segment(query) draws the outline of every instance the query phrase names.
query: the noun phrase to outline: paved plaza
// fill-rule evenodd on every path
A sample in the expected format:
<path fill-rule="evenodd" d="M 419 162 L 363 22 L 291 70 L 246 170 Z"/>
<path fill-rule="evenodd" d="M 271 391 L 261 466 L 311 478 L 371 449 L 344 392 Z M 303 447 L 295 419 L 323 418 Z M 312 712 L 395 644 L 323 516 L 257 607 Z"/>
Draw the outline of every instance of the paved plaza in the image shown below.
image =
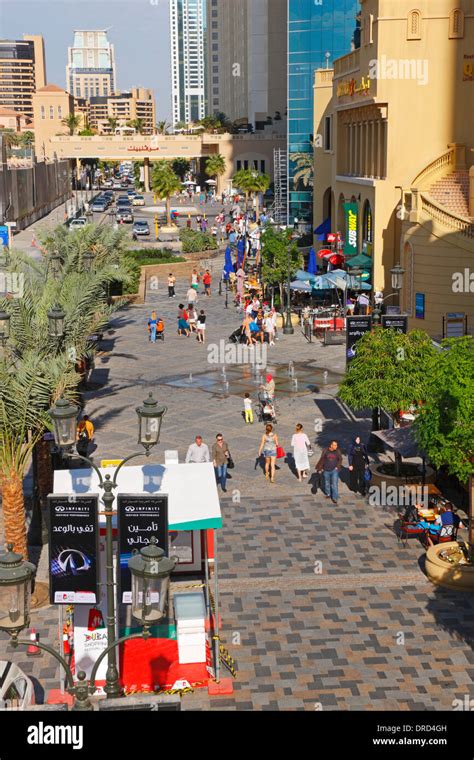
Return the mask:
<path fill-rule="evenodd" d="M 114 315 L 85 396 L 87 412 L 96 425 L 95 461 L 120 458 L 137 450 L 135 409 L 150 392 L 169 408 L 163 422 L 160 449 L 151 456 L 162 460 L 164 451 L 178 449 L 181 461 L 197 433 L 209 444 L 222 432 L 237 464 L 221 501 L 224 526 L 218 537 L 222 639 L 238 667 L 233 696 L 215 698 L 200 689 L 182 699 L 185 710 L 451 710 L 455 699 L 474 698 L 474 600 L 469 596 L 435 588 L 423 574 L 423 549 L 415 541 L 401 547 L 394 532 L 396 509 L 373 507 L 342 484 L 340 502 L 336 508 L 321 493 L 314 480 L 299 483 L 287 463 L 279 464 L 276 484 L 267 483 L 255 461 L 263 425 L 246 426 L 242 418 L 243 392 L 252 386 L 255 400 L 258 382 L 250 366 L 226 367 L 227 386 L 220 366 L 208 363 L 208 346 L 200 346 L 194 338 L 178 338 L 176 331 L 177 308 L 189 284 L 180 280 L 175 301 L 168 301 L 165 281 L 148 294 L 147 305 L 130 307 Z M 364 414 L 357 418 L 337 400 L 334 379 L 345 371 L 343 347 L 322 347 L 319 341 L 310 345 L 298 330 L 293 337 L 282 336 L 268 355 L 268 364 L 286 390 L 277 396 L 278 436 L 288 452 L 295 423 L 302 423 L 314 446 L 313 467 L 322 447 L 335 437 L 344 451 L 357 432 L 366 438 L 372 421 Z M 230 302 L 226 311 L 224 297 L 214 292 L 211 300 L 200 297 L 199 305 L 208 313 L 208 344 L 217 345 L 237 328 L 241 317 Z M 57 668 L 46 655 L 35 661 L 16 651 L 12 658 L 37 681 L 38 697 L 58 684 Z M 48 606 L 33 613 L 33 623 L 44 641 L 57 641 L 57 610 Z M 148 342 L 146 324 L 152 307 L 166 320 L 166 340 L 153 345 Z M 288 391 L 288 362 L 294 362 L 298 386 L 297 392 Z M 303 365 L 312 369 L 315 381 L 309 383 Z M 46 566 L 44 556 L 40 566 L 43 574 Z"/>

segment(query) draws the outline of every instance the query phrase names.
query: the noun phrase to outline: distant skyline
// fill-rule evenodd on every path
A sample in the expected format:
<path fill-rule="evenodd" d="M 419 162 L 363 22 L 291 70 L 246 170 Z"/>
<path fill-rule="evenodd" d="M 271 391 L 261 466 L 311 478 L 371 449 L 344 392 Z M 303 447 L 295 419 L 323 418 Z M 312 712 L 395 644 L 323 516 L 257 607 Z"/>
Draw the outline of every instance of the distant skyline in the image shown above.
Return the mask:
<path fill-rule="evenodd" d="M 44 36 L 45 46 L 47 83 L 66 88 L 67 48 L 72 45 L 74 29 L 107 29 L 110 42 L 114 44 L 115 50 L 118 89 L 125 90 L 139 86 L 150 88 L 155 94 L 157 120 L 171 120 L 170 34 L 169 29 L 169 0 L 99 0 L 95 3 L 88 0 L 0 0 L 0 38 L 5 39 L 21 39 L 24 34 L 38 34 Z"/>

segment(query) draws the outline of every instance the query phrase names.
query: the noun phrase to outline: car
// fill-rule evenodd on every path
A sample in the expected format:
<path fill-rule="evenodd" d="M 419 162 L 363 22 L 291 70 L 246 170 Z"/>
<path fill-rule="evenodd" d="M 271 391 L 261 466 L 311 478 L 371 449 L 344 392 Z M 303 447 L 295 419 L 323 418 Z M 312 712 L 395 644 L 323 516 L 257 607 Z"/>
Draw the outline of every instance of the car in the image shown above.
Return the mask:
<path fill-rule="evenodd" d="M 108 178 L 103 182 L 103 186 L 109 188 L 113 187 L 114 182 L 113 181 L 112 179 Z"/>
<path fill-rule="evenodd" d="M 113 189 L 118 190 L 122 189 L 122 184 L 120 180 L 114 180 L 113 185 Z"/>
<path fill-rule="evenodd" d="M 132 205 L 137 206 L 145 206 L 145 199 L 143 195 L 136 194 L 133 198 L 132 201 Z"/>
<path fill-rule="evenodd" d="M 35 696 L 33 684 L 29 677 L 12 661 L 4 660 L 0 660 L 0 710 L 27 710 L 30 706 L 35 704 Z"/>
<path fill-rule="evenodd" d="M 114 197 L 114 193 L 111 191 L 108 191 L 104 192 L 102 197 L 106 198 L 110 204 L 112 202 Z"/>
<path fill-rule="evenodd" d="M 91 206 L 91 210 L 94 212 L 104 212 L 107 208 L 108 204 L 106 200 L 104 199 L 98 199 L 94 200 Z"/>
<path fill-rule="evenodd" d="M 116 221 L 119 222 L 129 223 L 133 223 L 134 219 L 133 214 L 130 208 L 119 208 L 116 213 Z"/>
<path fill-rule="evenodd" d="M 135 190 L 131 189 L 132 190 L 128 190 L 127 193 L 128 197 L 131 198 L 135 197 L 137 194 L 137 192 Z"/>
<path fill-rule="evenodd" d="M 128 195 L 124 195 L 122 194 L 117 197 L 116 201 L 117 205 L 119 203 L 130 203 L 130 199 L 129 199 Z"/>
<path fill-rule="evenodd" d="M 70 222 L 69 229 L 70 231 L 83 228 L 87 225 L 88 221 L 85 217 L 80 217 L 75 219 L 74 219 Z"/>
<path fill-rule="evenodd" d="M 145 220 L 135 221 L 133 228 L 133 233 L 138 236 L 146 236 L 150 235 L 150 230 L 149 226 L 148 221 Z"/>

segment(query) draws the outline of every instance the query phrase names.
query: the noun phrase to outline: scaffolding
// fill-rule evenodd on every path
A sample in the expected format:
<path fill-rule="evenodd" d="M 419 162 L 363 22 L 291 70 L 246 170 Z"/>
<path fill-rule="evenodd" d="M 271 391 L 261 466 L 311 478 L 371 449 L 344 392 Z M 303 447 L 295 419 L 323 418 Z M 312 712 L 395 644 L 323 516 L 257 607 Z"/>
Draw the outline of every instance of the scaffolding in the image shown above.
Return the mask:
<path fill-rule="evenodd" d="M 275 198 L 273 210 L 273 216 L 276 223 L 287 226 L 289 217 L 288 212 L 288 155 L 287 150 L 281 149 L 274 149 L 275 194 Z"/>

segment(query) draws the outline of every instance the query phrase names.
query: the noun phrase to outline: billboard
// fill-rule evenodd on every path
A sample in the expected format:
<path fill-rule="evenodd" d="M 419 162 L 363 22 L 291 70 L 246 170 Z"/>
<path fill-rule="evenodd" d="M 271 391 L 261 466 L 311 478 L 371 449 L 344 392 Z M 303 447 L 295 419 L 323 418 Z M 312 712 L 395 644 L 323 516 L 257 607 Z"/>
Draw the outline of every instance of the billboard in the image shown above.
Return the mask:
<path fill-rule="evenodd" d="M 139 551 L 150 543 L 151 536 L 158 540 L 158 546 L 164 550 L 167 556 L 169 552 L 168 517 L 168 496 L 160 494 L 152 496 L 119 494 L 117 498 L 118 532 L 120 567 L 119 579 L 120 597 L 121 602 L 125 604 L 131 604 L 131 575 L 127 564 L 134 551 Z"/>
<path fill-rule="evenodd" d="M 366 334 L 372 330 L 372 316 L 351 316 L 346 319 L 347 328 L 346 329 L 346 360 L 348 365 L 355 357 L 357 349 L 357 342 Z"/>
<path fill-rule="evenodd" d="M 48 495 L 48 503 L 50 520 L 49 535 L 49 559 L 50 603 L 55 604 L 96 604 L 98 600 L 99 564 L 98 537 L 99 533 L 98 522 L 98 495 L 58 495 Z"/>

